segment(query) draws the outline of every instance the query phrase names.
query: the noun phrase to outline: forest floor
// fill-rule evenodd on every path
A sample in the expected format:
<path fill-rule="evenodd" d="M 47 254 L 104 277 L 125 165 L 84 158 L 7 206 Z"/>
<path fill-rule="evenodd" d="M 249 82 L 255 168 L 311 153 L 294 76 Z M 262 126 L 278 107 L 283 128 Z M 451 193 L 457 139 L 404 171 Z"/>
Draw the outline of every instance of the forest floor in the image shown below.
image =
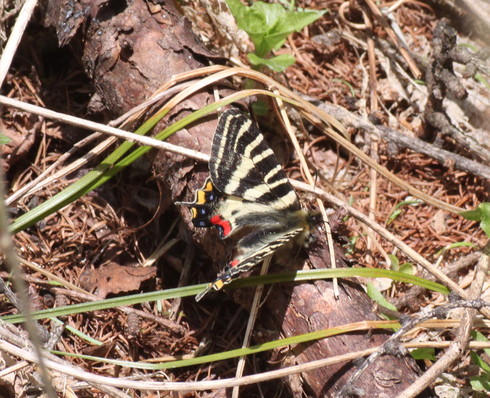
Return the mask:
<path fill-rule="evenodd" d="M 329 10 L 321 19 L 289 37 L 278 53 L 293 53 L 296 63 L 274 77 L 317 105 L 327 102 L 424 143 L 425 153 L 385 136 L 377 137 L 353 124 L 347 129 L 352 142 L 408 184 L 442 201 L 469 210 L 489 200 L 489 181 L 485 176 L 467 171 L 467 167 L 429 156 L 442 148 L 487 167 L 490 107 L 488 75 L 474 79 L 456 59 L 447 61 L 465 96 L 443 102 L 449 121 L 462 135 L 439 134 L 437 126 L 426 123 L 439 103 L 427 91 L 439 88 L 426 80 L 425 70 L 435 61 L 434 32 L 444 16 L 455 30 L 460 46 L 475 51 L 486 46 L 482 38 L 487 27 L 472 20 L 470 11 L 414 1 L 396 2 L 388 29 L 386 14 L 376 20 L 372 10 L 348 7 L 348 2 L 296 2 L 298 7 Z M 121 295 L 176 287 L 191 251 L 179 232 L 178 220 L 170 226 L 160 220 L 177 219 L 175 209 L 169 208 L 161 216 L 158 185 L 146 161 L 142 161 L 119 174 L 114 179 L 14 236 L 14 246 L 22 258 L 31 307 L 38 310 Z M 449 275 L 463 289 L 468 290 L 474 280 L 481 251 L 488 239 L 477 223 L 422 202 L 339 149 L 323 135 L 298 123 L 302 148 L 323 187 L 330 185 L 334 193 L 384 226 L 406 244 Z M 218 298 L 197 304 L 192 299 L 168 300 L 139 304 L 136 311 L 114 308 L 59 317 L 69 328 L 52 348 L 58 351 L 133 361 L 162 362 L 194 356 L 198 351 L 220 352 L 240 347 L 248 313 L 222 293 Z M 58 48 L 54 34 L 34 19 L 27 29 L 3 86 L 6 96 L 75 116 L 86 117 L 93 89 L 78 60 L 74 59 L 69 47 Z M 9 137 L 9 144 L 0 143 L 8 197 L 23 187 L 64 156 L 84 135 L 81 130 L 12 108 L 3 107 L 0 123 L 0 137 Z M 347 235 L 343 237 L 343 251 L 356 267 L 391 269 L 426 276 L 390 242 L 376 237 L 354 218 L 346 220 Z M 222 17 L 222 10 L 203 7 L 200 2 L 189 2 L 183 7 L 195 30 L 212 51 L 247 62 L 245 52 L 250 51 L 250 41 Z M 472 395 L 485 386 L 485 365 L 477 366 L 475 358 L 489 359 L 483 351 L 465 352 L 458 362 L 448 367 L 437 383 L 439 396 L 450 390 L 457 396 Z M 441 293 L 430 293 L 384 278 L 358 278 L 382 294 L 400 313 L 414 314 L 424 308 L 435 308 L 447 300 Z M 7 203 L 12 220 L 50 198 L 96 165 L 93 161 L 33 192 Z M 167 373 L 152 373 L 152 380 L 193 381 L 207 376 L 233 377 L 235 362 L 231 359 L 200 368 L 188 367 Z M 96 374 L 115 376 L 134 375 L 132 369 L 75 357 L 64 359 Z M 33 382 L 16 372 L 5 376 L 3 397 L 18 396 Z M 270 382 L 244 390 L 250 396 L 291 396 L 279 382 Z M 418 330 L 410 335 L 411 340 L 451 341 L 451 327 L 438 332 Z M 410 51 L 406 57 L 391 42 L 393 27 L 398 27 Z M 69 386 L 79 396 L 111 396 L 80 383 Z M 148 260 L 163 238 L 168 247 L 161 259 L 164 269 Z M 300 179 L 299 162 L 293 153 L 286 169 L 290 176 Z M 421 361 L 422 368 L 429 368 L 443 351 L 435 350 Z M 258 357 L 249 372 L 258 372 L 268 366 L 268 356 Z M 16 307 L 5 300 L 0 308 L 2 316 L 16 313 Z M 81 289 L 76 290 L 52 283 L 52 275 Z M 210 260 L 196 253 L 194 266 L 206 267 Z M 203 282 L 198 271 L 191 271 L 188 284 Z M 44 319 L 39 323 L 48 329 L 55 329 L 55 320 Z M 479 297 L 488 300 L 489 284 L 485 281 Z M 2 266 L 0 276 L 9 281 L 11 273 Z M 212 395 L 196 392 L 196 396 L 225 396 L 223 392 Z M 465 133 L 475 145 L 465 145 Z M 107 122 L 104 114 L 97 114 L 98 121 Z M 17 363 L 21 368 L 28 372 L 28 363 Z M 477 328 L 485 338 L 487 328 Z M 77 152 L 70 162 L 83 157 Z M 148 264 L 134 270 L 134 264 Z"/>

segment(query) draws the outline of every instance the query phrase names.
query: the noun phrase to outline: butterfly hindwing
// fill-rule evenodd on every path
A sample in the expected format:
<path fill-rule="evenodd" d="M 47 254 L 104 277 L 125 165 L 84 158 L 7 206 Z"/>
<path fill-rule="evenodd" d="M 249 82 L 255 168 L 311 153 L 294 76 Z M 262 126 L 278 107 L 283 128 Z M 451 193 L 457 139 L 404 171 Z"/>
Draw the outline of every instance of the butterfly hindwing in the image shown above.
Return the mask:
<path fill-rule="evenodd" d="M 257 233 L 252 234 L 242 239 L 237 245 L 242 253 L 238 255 L 228 264 L 225 267 L 215 280 L 215 281 L 209 284 L 205 290 L 196 296 L 196 301 L 198 301 L 212 289 L 219 290 L 226 284 L 230 282 L 240 274 L 248 271 L 263 260 L 269 255 L 295 238 L 304 232 L 303 228 L 293 228 L 289 230 L 274 234 L 268 234 L 271 231 L 261 230 L 261 236 Z M 242 241 L 247 237 L 247 242 Z"/>

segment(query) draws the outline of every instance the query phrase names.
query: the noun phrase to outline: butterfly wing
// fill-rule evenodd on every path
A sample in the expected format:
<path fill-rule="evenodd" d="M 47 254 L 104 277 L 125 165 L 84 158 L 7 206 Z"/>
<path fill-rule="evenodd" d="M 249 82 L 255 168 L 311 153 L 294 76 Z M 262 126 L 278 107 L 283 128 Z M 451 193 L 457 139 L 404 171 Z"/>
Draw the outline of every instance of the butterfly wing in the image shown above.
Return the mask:
<path fill-rule="evenodd" d="M 235 109 L 231 109 L 224 112 L 220 118 L 216 132 L 214 136 L 210 160 L 209 164 L 211 179 L 215 187 L 220 191 L 226 194 L 235 196 L 251 202 L 255 202 L 264 204 L 271 208 L 278 210 L 296 210 L 300 208 L 296 194 L 284 172 L 278 163 L 274 154 L 267 144 L 263 135 L 254 123 L 243 113 Z"/>

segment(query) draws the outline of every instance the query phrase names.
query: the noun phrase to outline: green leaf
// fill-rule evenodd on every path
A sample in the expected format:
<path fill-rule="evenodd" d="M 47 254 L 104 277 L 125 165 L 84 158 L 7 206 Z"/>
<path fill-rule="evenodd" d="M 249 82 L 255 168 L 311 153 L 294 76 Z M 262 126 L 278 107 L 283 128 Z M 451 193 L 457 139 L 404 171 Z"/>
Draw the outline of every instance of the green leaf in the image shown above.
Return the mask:
<path fill-rule="evenodd" d="M 275 3 L 267 3 L 259 1 L 255 2 L 249 7 L 244 6 L 240 0 L 226 0 L 226 3 L 235 19 L 239 28 L 243 29 L 249 36 L 255 46 L 255 54 L 260 57 L 264 57 L 272 51 L 280 48 L 289 34 L 300 31 L 304 27 L 321 17 L 326 11 L 306 10 L 296 11 L 291 9 L 287 11 L 282 5 Z"/>
<path fill-rule="evenodd" d="M 462 247 L 466 247 L 477 248 L 477 245 L 474 244 L 470 242 L 468 242 L 462 241 L 464 242 L 456 242 L 445 247 L 435 253 L 436 256 L 440 256 L 442 253 L 452 249 Z"/>
<path fill-rule="evenodd" d="M 410 351 L 410 355 L 416 360 L 424 360 L 424 359 L 433 361 L 436 359 L 435 354 L 435 349 L 430 347 L 426 347 L 428 348 L 420 348 Z"/>
<path fill-rule="evenodd" d="M 253 346 L 226 351 L 187 359 L 161 363 L 133 362 L 71 353 L 56 351 L 50 351 L 54 354 L 86 359 L 103 363 L 113 364 L 125 367 L 132 368 L 155 370 L 171 369 L 214 362 L 238 357 L 246 355 L 250 355 L 274 349 L 311 342 L 316 340 L 346 333 L 357 330 L 366 330 L 366 328 L 352 328 L 340 326 L 336 326 L 331 328 L 276 340 L 263 343 Z M 395 321 L 379 321 L 377 328 L 390 329 L 400 327 L 399 323 Z"/>
<path fill-rule="evenodd" d="M 371 268 L 338 268 L 334 269 L 322 269 L 303 271 L 294 271 L 277 274 L 271 274 L 239 279 L 229 284 L 230 288 L 253 286 L 260 284 L 267 284 L 296 281 L 297 282 L 324 279 L 350 277 L 372 277 L 389 278 L 401 282 L 414 284 L 444 294 L 449 294 L 449 289 L 438 283 L 419 277 L 409 275 L 394 271 Z M 91 311 L 101 310 L 121 306 L 125 306 L 160 300 L 194 296 L 206 288 L 208 284 L 201 284 L 177 288 L 112 298 L 97 301 L 47 309 L 33 312 L 31 316 L 36 320 L 52 317 L 57 317 Z M 0 316 L 1 321 L 13 323 L 24 322 L 24 314 Z"/>
<path fill-rule="evenodd" d="M 387 222 L 386 223 L 387 226 L 393 222 L 396 218 L 401 215 L 403 211 L 399 209 L 397 209 L 393 211 L 388 218 Z"/>
<path fill-rule="evenodd" d="M 474 391 L 490 391 L 490 386 L 489 375 L 485 374 L 481 376 L 471 377 L 470 379 L 470 383 Z"/>
<path fill-rule="evenodd" d="M 386 308 L 390 309 L 394 311 L 397 311 L 397 309 L 393 304 L 386 300 L 386 299 L 382 293 L 375 287 L 373 283 L 368 283 L 367 286 L 367 293 L 370 298 L 382 306 Z"/>
<path fill-rule="evenodd" d="M 473 221 L 480 221 L 482 220 L 482 216 L 481 212 L 479 208 L 477 208 L 473 210 L 470 210 L 459 213 L 462 216 L 466 219 Z"/>
<path fill-rule="evenodd" d="M 251 64 L 256 66 L 260 65 L 264 65 L 276 72 L 280 72 L 284 71 L 288 67 L 295 63 L 295 58 L 289 54 L 282 54 L 272 58 L 266 59 L 259 57 L 253 53 L 250 53 L 247 55 Z"/>
<path fill-rule="evenodd" d="M 399 260 L 396 256 L 392 254 L 388 254 L 388 258 L 390 259 L 391 264 L 390 269 L 394 271 L 399 271 Z"/>
<path fill-rule="evenodd" d="M 399 271 L 406 274 L 413 275 L 415 274 L 415 270 L 413 264 L 406 262 L 407 263 L 403 263 L 399 268 Z"/>
<path fill-rule="evenodd" d="M 391 264 L 390 268 L 394 271 L 397 271 L 411 275 L 415 275 L 415 271 L 413 265 L 414 264 L 412 264 L 408 262 L 402 263 L 400 266 L 399 260 L 396 256 L 392 254 L 388 254 Z"/>
<path fill-rule="evenodd" d="M 403 211 L 401 208 L 405 206 L 418 206 L 422 201 L 418 199 L 411 199 L 411 198 L 398 203 L 395 207 L 395 208 L 388 218 L 386 225 L 388 225 L 394 221 Z"/>
<path fill-rule="evenodd" d="M 485 362 L 482 358 L 473 351 L 469 353 L 471 354 L 470 355 L 472 363 L 476 365 L 481 368 L 481 369 L 487 373 L 490 373 L 490 365 Z"/>
<path fill-rule="evenodd" d="M 481 203 L 476 209 L 462 212 L 461 211 L 460 215 L 469 220 L 476 221 L 480 221 L 480 228 L 484 231 L 486 235 L 490 238 L 490 203 Z"/>
<path fill-rule="evenodd" d="M 482 216 L 482 221 L 480 222 L 480 226 L 487 236 L 488 237 L 490 238 L 490 203 L 483 203 L 479 205 L 479 206 Z"/>

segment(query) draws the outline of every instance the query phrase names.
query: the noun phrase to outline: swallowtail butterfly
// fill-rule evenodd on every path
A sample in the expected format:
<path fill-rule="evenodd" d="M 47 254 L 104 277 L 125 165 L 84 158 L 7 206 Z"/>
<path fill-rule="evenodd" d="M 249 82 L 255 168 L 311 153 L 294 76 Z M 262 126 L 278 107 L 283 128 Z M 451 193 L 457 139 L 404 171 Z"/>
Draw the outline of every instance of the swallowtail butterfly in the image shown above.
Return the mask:
<path fill-rule="evenodd" d="M 202 188 L 196 191 L 194 202 L 179 202 L 190 207 L 194 227 L 215 227 L 223 240 L 233 235 L 238 237 L 236 254 L 220 273 L 215 281 L 209 284 L 205 290 L 196 296 L 197 302 L 212 289 L 219 290 L 243 272 L 247 272 L 267 256 L 294 239 L 303 241 L 310 233 L 310 218 L 307 212 L 301 209 L 297 196 L 285 174 L 257 126 L 243 113 L 235 109 L 224 111 L 220 118 L 213 140 L 209 164 L 210 174 Z"/>

